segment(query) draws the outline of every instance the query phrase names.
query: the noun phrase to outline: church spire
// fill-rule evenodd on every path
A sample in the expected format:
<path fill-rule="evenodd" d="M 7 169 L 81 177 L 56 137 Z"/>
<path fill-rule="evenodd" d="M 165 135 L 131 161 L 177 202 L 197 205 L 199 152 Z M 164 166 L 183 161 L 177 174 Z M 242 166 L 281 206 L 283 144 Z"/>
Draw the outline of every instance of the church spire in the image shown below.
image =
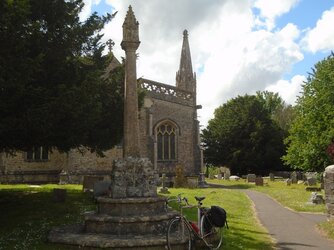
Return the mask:
<path fill-rule="evenodd" d="M 183 42 L 182 46 L 180 64 L 178 72 L 176 74 L 176 87 L 189 91 L 194 92 L 196 91 L 195 75 L 193 72 L 192 68 L 192 64 L 190 50 L 188 38 L 188 31 L 184 29 L 183 36 Z"/>

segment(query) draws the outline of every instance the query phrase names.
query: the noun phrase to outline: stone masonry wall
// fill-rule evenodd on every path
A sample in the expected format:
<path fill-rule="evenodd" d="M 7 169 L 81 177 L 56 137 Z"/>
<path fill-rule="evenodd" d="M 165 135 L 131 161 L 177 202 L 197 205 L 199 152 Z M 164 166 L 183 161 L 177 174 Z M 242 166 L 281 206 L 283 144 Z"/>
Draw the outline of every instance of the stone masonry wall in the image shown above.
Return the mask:
<path fill-rule="evenodd" d="M 114 160 L 122 158 L 122 148 L 119 147 L 115 147 L 112 149 L 104 152 L 105 157 L 99 157 L 96 153 L 92 153 L 86 149 L 82 148 L 80 153 L 78 150 L 71 150 L 68 157 L 68 162 L 67 166 L 65 170 L 76 172 L 90 172 L 107 171 L 111 171 L 112 165 Z"/>
<path fill-rule="evenodd" d="M 56 150 L 53 150 L 53 152 L 49 154 L 49 160 L 35 161 L 27 161 L 26 158 L 25 152 L 16 152 L 15 156 L 3 153 L 1 154 L 0 179 L 0 183 L 38 183 L 57 182 L 59 177 L 58 176 L 60 172 L 66 165 L 66 155 L 60 153 Z"/>
<path fill-rule="evenodd" d="M 67 154 L 58 152 L 57 150 L 53 150 L 49 155 L 49 159 L 40 161 L 29 161 L 25 160 L 25 152 L 18 152 L 14 155 L 10 155 L 3 153 L 0 156 L 0 183 L 59 183 L 59 174 L 64 170 L 67 174 L 77 176 L 76 181 L 77 182 L 81 183 L 84 175 L 110 175 L 112 168 L 112 164 L 114 160 L 122 158 L 122 148 L 116 147 L 104 152 L 105 157 L 100 157 L 93 153 L 92 153 L 85 149 L 77 150 L 72 150 Z"/>
<path fill-rule="evenodd" d="M 158 123 L 165 120 L 170 120 L 178 125 L 179 130 L 177 137 L 177 162 L 158 162 L 158 170 L 161 174 L 163 168 L 169 172 L 173 173 L 176 165 L 178 164 L 184 167 L 186 175 L 194 175 L 194 154 L 193 149 L 194 139 L 193 132 L 194 112 L 194 107 L 179 104 L 157 99 L 151 98 L 152 106 L 149 108 L 143 109 L 140 115 L 141 120 L 140 121 L 141 145 L 148 145 L 148 147 L 142 147 L 142 154 L 147 154 L 147 150 L 153 153 L 153 140 L 147 136 L 149 123 L 148 117 L 150 111 L 152 114 L 152 128 L 153 130 Z M 153 162 L 153 155 L 151 154 L 150 160 Z"/>

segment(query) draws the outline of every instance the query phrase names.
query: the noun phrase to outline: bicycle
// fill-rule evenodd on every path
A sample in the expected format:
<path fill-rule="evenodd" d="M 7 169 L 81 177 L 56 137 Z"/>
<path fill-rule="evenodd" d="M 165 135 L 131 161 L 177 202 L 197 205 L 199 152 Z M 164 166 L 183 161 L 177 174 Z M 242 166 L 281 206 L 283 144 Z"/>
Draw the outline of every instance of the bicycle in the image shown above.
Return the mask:
<path fill-rule="evenodd" d="M 197 240 L 202 240 L 206 246 L 210 249 L 219 249 L 222 243 L 223 238 L 222 229 L 213 225 L 208 215 L 209 208 L 202 207 L 202 202 L 206 197 L 195 197 L 198 205 L 190 205 L 186 197 L 181 198 L 181 194 L 179 194 L 176 199 L 171 199 L 167 200 L 167 204 L 170 201 L 177 201 L 180 209 L 180 214 L 170 220 L 168 224 L 167 231 L 167 246 L 169 250 L 175 249 L 177 245 L 181 244 L 185 244 L 188 250 L 192 249 L 193 243 Z M 197 208 L 197 224 L 188 220 L 183 214 L 183 208 L 193 208 L 195 207 Z M 183 203 L 184 201 L 185 205 Z"/>

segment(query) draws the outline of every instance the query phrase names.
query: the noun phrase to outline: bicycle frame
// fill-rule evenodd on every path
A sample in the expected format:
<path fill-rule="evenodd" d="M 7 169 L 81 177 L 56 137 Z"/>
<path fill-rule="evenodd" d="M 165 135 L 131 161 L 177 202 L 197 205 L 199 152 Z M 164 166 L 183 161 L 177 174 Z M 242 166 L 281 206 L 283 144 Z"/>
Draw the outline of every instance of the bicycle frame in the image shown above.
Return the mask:
<path fill-rule="evenodd" d="M 201 217 L 205 215 L 204 212 L 202 216 L 201 212 L 202 204 L 201 200 L 198 200 L 198 204 L 196 205 L 190 205 L 185 197 L 183 198 L 181 198 L 181 194 L 179 194 L 177 198 L 178 199 L 172 199 L 168 201 L 177 201 L 179 205 L 180 211 L 180 215 L 175 217 L 180 219 L 189 229 L 197 239 L 201 239 L 202 240 L 206 243 L 207 242 L 202 239 L 206 236 L 201 234 Z M 183 209 L 186 208 L 193 208 L 196 207 L 197 209 L 197 223 L 196 225 L 199 230 L 197 231 L 195 230 L 191 224 L 191 223 L 183 214 Z M 181 204 L 183 200 L 186 204 L 185 206 Z"/>

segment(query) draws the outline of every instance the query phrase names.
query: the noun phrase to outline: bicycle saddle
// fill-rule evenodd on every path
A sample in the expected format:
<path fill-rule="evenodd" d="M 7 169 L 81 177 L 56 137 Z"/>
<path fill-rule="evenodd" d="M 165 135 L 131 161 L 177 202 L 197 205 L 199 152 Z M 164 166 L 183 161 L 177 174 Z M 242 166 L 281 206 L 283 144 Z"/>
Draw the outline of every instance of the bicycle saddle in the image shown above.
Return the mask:
<path fill-rule="evenodd" d="M 195 196 L 195 199 L 199 202 L 205 199 L 205 197 L 199 197 Z"/>

